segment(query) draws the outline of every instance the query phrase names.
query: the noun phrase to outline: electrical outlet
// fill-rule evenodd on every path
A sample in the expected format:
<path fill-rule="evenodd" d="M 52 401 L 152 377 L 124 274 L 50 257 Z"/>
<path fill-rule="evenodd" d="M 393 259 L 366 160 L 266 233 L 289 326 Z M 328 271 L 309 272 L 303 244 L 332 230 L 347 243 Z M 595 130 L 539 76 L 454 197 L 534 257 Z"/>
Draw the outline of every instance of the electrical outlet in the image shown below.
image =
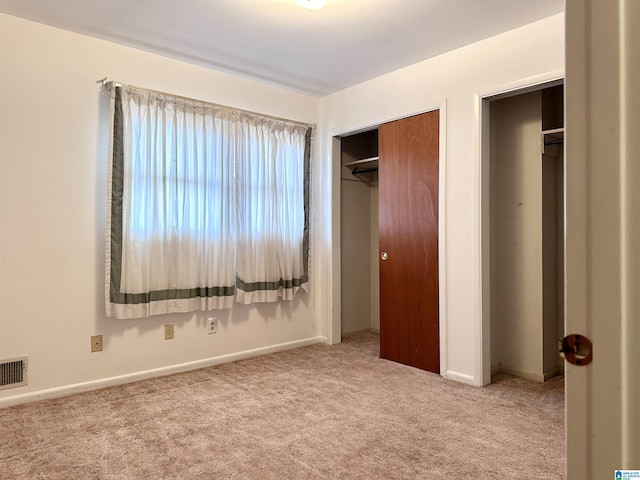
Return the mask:
<path fill-rule="evenodd" d="M 208 334 L 215 334 L 217 331 L 217 319 L 212 317 L 209 317 L 207 321 L 207 330 Z"/>
<path fill-rule="evenodd" d="M 165 324 L 165 340 L 175 339 L 174 338 L 174 325 L 172 324 Z"/>
<path fill-rule="evenodd" d="M 103 350 L 103 342 L 102 335 L 100 334 L 98 335 L 91 336 L 91 352 L 98 352 Z"/>

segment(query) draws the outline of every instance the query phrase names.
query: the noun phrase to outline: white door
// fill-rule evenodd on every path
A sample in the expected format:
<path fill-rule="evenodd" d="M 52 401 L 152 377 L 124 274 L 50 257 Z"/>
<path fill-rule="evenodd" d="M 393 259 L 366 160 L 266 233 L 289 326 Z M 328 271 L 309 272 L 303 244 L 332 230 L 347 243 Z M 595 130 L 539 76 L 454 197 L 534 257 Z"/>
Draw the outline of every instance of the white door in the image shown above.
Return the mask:
<path fill-rule="evenodd" d="M 640 470 L 640 0 L 566 0 L 566 11 L 566 333 L 586 335 L 593 342 L 593 362 L 587 366 L 566 365 L 567 433 L 567 480 L 591 480 L 614 479 L 615 469 Z"/>

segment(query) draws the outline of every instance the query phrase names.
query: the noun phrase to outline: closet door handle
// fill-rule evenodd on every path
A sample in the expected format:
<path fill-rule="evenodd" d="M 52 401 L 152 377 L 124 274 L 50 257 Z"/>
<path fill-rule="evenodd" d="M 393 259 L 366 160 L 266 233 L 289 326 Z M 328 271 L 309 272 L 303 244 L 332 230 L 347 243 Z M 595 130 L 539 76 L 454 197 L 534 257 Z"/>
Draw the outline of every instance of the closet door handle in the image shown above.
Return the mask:
<path fill-rule="evenodd" d="M 383 261 L 386 261 L 388 257 L 388 255 L 386 251 L 383 251 L 380 256 Z"/>

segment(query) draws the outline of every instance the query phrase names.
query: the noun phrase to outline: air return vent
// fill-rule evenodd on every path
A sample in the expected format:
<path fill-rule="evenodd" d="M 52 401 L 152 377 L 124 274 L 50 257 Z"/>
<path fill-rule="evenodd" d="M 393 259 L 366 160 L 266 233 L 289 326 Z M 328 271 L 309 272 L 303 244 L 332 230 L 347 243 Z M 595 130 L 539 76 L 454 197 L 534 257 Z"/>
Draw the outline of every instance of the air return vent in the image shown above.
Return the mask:
<path fill-rule="evenodd" d="M 0 362 L 0 390 L 27 385 L 27 357 L 20 357 L 1 361 Z"/>

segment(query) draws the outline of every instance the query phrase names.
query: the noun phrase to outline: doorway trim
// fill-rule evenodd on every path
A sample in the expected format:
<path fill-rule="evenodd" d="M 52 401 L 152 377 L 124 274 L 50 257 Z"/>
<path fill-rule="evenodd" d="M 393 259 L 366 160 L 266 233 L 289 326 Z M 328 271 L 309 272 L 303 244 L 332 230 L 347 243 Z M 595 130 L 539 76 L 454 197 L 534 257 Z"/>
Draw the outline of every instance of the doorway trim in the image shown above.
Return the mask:
<path fill-rule="evenodd" d="M 514 95 L 542 89 L 544 85 L 564 80 L 565 74 L 563 70 L 556 70 L 510 82 L 496 87 L 480 91 L 474 94 L 475 114 L 473 146 L 476 158 L 473 164 L 473 179 L 475 204 L 474 215 L 474 230 L 478 233 L 477 251 L 472 254 L 477 259 L 475 275 L 478 291 L 473 292 L 473 299 L 481 321 L 475 325 L 474 332 L 475 347 L 474 358 L 474 384 L 479 387 L 491 384 L 491 311 L 490 300 L 491 296 L 490 273 L 490 246 L 489 159 L 489 114 L 488 103 L 492 97 Z"/>
<path fill-rule="evenodd" d="M 328 326 L 327 339 L 329 344 L 341 343 L 341 320 L 342 316 L 341 307 L 341 234 L 340 143 L 338 137 L 375 128 L 381 124 L 436 110 L 440 110 L 439 125 L 439 184 L 438 207 L 438 255 L 439 269 L 438 273 L 439 293 L 439 335 L 440 357 L 440 375 L 446 376 L 447 370 L 447 330 L 447 310 L 446 277 L 447 269 L 446 254 L 446 151 L 447 98 L 426 102 L 424 107 L 416 110 L 386 114 L 362 120 L 357 123 L 334 128 L 327 131 L 328 152 L 331 166 L 332 212 L 331 218 L 332 242 L 331 295 L 331 319 Z"/>

